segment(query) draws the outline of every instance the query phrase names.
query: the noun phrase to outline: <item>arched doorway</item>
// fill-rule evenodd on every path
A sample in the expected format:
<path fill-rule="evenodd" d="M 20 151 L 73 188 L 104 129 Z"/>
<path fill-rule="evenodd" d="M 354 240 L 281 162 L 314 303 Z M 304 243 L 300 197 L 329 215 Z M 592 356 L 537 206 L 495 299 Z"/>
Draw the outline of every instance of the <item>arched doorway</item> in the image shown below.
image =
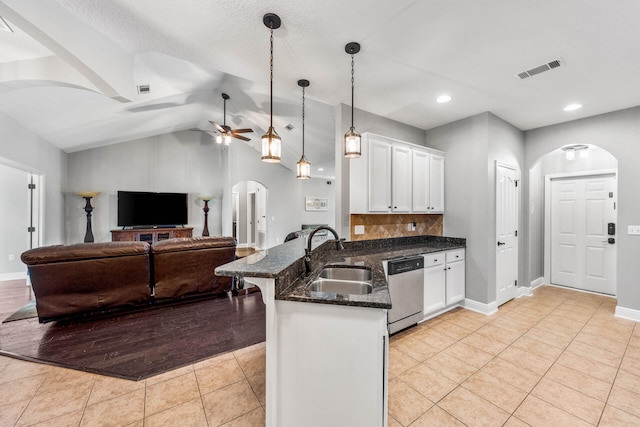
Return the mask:
<path fill-rule="evenodd" d="M 239 248 L 246 248 L 265 249 L 267 245 L 267 187 L 256 181 L 249 180 L 236 183 L 232 188 L 232 235 L 236 238 Z"/>
<path fill-rule="evenodd" d="M 538 283 L 547 283 L 612 295 L 616 295 L 616 261 L 615 232 L 608 225 L 617 221 L 617 160 L 611 153 L 594 145 L 561 147 L 540 157 L 529 170 L 529 263 L 533 277 L 539 277 Z"/>

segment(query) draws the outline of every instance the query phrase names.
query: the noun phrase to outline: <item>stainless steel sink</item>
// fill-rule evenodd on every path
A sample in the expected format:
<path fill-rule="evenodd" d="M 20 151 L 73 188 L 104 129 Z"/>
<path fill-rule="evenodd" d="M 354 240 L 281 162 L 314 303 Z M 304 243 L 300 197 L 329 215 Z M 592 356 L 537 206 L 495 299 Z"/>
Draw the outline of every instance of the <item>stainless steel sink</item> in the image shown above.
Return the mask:
<path fill-rule="evenodd" d="M 319 278 L 327 279 L 340 280 L 356 281 L 365 282 L 370 282 L 372 277 L 371 270 L 362 268 L 350 268 L 330 267 L 326 267 L 319 273 Z"/>
<path fill-rule="evenodd" d="M 371 281 L 371 270 L 361 268 L 341 267 L 325 267 L 320 273 L 316 279 L 309 285 L 308 290 L 312 293 L 326 293 L 348 295 L 362 295 L 371 293 L 373 288 Z"/>
<path fill-rule="evenodd" d="M 318 278 L 311 283 L 308 288 L 311 293 L 326 293 L 348 295 L 362 295 L 371 293 L 373 287 L 371 283 L 359 281 L 339 280 L 332 279 Z"/>

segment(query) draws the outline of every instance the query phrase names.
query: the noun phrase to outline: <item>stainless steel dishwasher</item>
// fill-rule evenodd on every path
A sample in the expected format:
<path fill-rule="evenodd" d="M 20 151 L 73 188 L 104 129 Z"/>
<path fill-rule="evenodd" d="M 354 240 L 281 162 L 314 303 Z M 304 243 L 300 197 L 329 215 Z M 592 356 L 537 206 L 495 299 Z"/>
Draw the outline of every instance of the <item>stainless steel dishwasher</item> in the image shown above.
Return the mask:
<path fill-rule="evenodd" d="M 388 261 L 388 286 L 391 298 L 392 307 L 388 312 L 388 330 L 390 334 L 394 333 L 415 324 L 423 318 L 424 290 L 424 278 L 423 274 L 424 264 L 424 259 L 421 255 L 415 257 L 398 259 Z"/>

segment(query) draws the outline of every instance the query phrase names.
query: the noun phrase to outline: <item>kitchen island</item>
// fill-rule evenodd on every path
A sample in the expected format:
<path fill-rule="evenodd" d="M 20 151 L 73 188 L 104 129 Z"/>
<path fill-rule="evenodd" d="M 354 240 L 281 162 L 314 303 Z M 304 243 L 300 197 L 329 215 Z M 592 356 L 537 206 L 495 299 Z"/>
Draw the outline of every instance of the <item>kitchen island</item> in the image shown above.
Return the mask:
<path fill-rule="evenodd" d="M 386 368 L 388 355 L 387 311 L 392 306 L 384 266 L 387 260 L 465 247 L 465 239 L 430 236 L 409 237 L 352 242 L 344 242 L 344 250 L 338 250 L 334 241 L 327 241 L 313 250 L 306 264 L 304 259 L 306 243 L 305 239 L 297 239 L 217 268 L 215 274 L 236 277 L 244 277 L 245 282 L 259 286 L 266 306 L 266 424 L 273 427 L 342 425 L 357 426 L 387 426 L 387 385 Z M 309 285 L 325 266 L 356 267 L 371 270 L 372 292 L 363 294 L 343 294 L 309 291 Z"/>

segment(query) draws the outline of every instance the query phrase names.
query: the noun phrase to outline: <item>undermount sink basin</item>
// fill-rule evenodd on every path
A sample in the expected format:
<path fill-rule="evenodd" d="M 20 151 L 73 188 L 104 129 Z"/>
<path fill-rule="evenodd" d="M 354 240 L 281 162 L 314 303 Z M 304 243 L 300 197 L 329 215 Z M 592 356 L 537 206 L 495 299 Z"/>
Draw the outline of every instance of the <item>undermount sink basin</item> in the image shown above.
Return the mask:
<path fill-rule="evenodd" d="M 342 280 L 354 281 L 367 282 L 371 282 L 371 270 L 362 268 L 352 268 L 330 267 L 326 267 L 322 269 L 318 277 L 323 279 Z"/>
<path fill-rule="evenodd" d="M 371 270 L 361 268 L 337 267 L 327 267 L 322 269 L 318 277 L 310 284 L 308 288 L 311 293 L 326 293 L 348 295 L 362 295 L 371 293 L 373 288 L 371 281 Z"/>
<path fill-rule="evenodd" d="M 311 293 L 326 293 L 348 295 L 362 295 L 371 293 L 373 287 L 371 283 L 359 281 L 339 280 L 319 278 L 314 280 L 308 288 Z"/>

